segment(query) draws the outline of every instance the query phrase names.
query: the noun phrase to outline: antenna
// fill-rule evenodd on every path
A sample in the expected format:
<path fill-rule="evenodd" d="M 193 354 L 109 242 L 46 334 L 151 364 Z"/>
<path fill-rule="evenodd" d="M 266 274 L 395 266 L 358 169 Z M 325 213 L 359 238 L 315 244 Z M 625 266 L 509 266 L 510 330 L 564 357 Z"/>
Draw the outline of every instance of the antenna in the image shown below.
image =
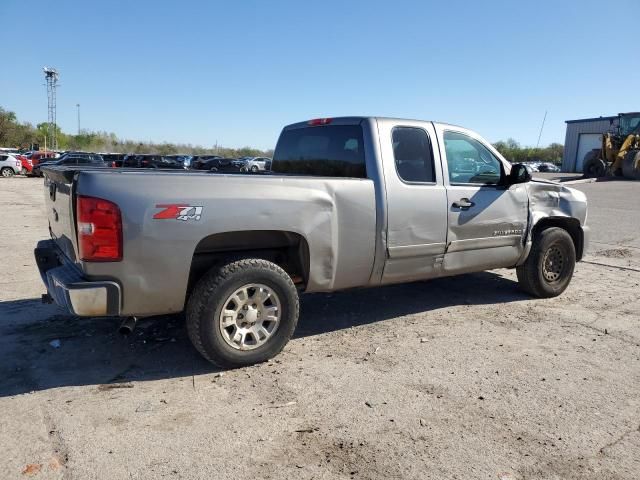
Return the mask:
<path fill-rule="evenodd" d="M 539 146 L 539 145 L 543 129 L 547 114 L 547 111 L 545 110 L 544 118 L 543 119 L 540 130 L 536 146 L 536 150 Z"/>
<path fill-rule="evenodd" d="M 47 132 L 49 148 L 52 150 L 57 150 L 56 107 L 56 92 L 59 76 L 58 71 L 54 68 L 44 67 L 43 69 L 45 76 L 47 89 L 48 107 L 48 125 Z"/>

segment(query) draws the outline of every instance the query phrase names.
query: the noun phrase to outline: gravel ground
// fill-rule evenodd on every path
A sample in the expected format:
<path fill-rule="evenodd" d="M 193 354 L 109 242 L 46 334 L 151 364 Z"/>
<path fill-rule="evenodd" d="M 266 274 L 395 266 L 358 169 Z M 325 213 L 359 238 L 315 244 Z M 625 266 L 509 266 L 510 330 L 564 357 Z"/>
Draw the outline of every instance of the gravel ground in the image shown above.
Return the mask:
<path fill-rule="evenodd" d="M 77 319 L 50 305 L 39 304 L 43 288 L 31 254 L 36 241 L 47 236 L 41 179 L 14 178 L 0 181 L 0 203 L 3 207 L 0 277 L 0 461 L 0 478 L 125 479 L 167 478 L 424 479 L 639 479 L 640 475 L 640 218 L 640 182 L 609 182 L 575 185 L 588 194 L 594 244 L 567 291 L 556 299 L 534 300 L 519 292 L 513 271 L 502 270 L 398 286 L 303 297 L 299 330 L 284 352 L 270 363 L 220 373 L 199 357 L 189 343 L 178 317 L 143 321 L 130 338 L 120 338 L 114 319 Z"/>

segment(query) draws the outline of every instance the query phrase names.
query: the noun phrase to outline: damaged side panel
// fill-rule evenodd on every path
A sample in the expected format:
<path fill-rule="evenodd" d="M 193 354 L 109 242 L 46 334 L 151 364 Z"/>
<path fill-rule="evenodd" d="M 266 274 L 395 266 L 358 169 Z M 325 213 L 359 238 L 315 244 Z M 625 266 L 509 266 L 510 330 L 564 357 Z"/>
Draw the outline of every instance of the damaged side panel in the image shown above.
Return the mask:
<path fill-rule="evenodd" d="M 583 236 L 583 251 L 577 254 L 583 254 L 586 247 L 588 230 L 586 226 L 587 206 L 585 194 L 578 190 L 553 182 L 537 180 L 526 183 L 529 199 L 529 221 L 526 238 L 525 251 L 517 264 L 522 264 L 526 259 L 531 248 L 533 238 L 533 231 L 540 221 L 544 219 L 550 219 L 563 220 L 574 219 L 579 222 Z"/>
<path fill-rule="evenodd" d="M 98 197 L 107 197 L 126 208 L 123 212 L 123 229 L 126 240 L 124 254 L 126 261 L 115 263 L 84 263 L 83 268 L 89 279 L 118 279 L 124 292 L 138 292 L 123 297 L 122 314 L 151 314 L 181 311 L 184 306 L 191 263 L 198 241 L 217 233 L 270 230 L 296 233 L 303 237 L 309 246 L 309 273 L 307 291 L 326 291 L 366 285 L 371 277 L 376 237 L 376 205 L 373 180 L 322 178 L 284 177 L 196 174 L 180 175 L 155 172 L 153 181 L 140 181 L 143 174 L 135 172 L 115 172 L 111 174 L 99 174 L 89 172 L 79 175 L 78 193 L 89 192 Z M 156 219 L 158 199 L 164 204 L 200 205 L 200 220 L 187 222 L 177 219 Z"/>

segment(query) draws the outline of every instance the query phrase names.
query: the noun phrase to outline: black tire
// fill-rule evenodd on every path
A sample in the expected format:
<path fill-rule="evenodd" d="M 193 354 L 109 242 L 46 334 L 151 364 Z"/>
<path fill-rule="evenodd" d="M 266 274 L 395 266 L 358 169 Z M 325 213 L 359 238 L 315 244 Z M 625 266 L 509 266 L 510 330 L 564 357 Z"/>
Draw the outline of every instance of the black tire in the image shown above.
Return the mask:
<path fill-rule="evenodd" d="M 607 167 L 606 162 L 599 157 L 599 150 L 593 150 L 585 156 L 583 167 L 583 173 L 585 177 L 589 178 L 593 178 L 602 177 L 606 175 L 606 171 Z"/>
<path fill-rule="evenodd" d="M 571 237 L 567 231 L 561 228 L 553 227 L 542 231 L 535 236 L 531 250 L 527 259 L 524 264 L 516 268 L 517 277 L 522 289 L 531 295 L 542 298 L 548 298 L 560 295 L 568 286 L 572 277 L 576 260 L 575 246 Z"/>
<path fill-rule="evenodd" d="M 622 166 L 622 173 L 625 178 L 631 179 L 640 180 L 640 150 L 632 150 L 626 153 Z"/>
<path fill-rule="evenodd" d="M 299 313 L 299 299 L 297 289 L 288 274 L 276 264 L 262 259 L 239 259 L 212 269 L 198 282 L 189 299 L 186 311 L 186 322 L 189 337 L 195 348 L 212 364 L 225 368 L 232 368 L 250 365 L 268 360 L 278 354 L 288 342 L 296 327 Z M 271 336 L 261 345 L 251 350 L 240 350 L 228 344 L 223 335 L 219 321 L 220 315 L 230 296 L 238 289 L 249 284 L 261 284 L 266 286 L 276 294 L 279 300 L 281 310 L 279 323 Z"/>
<path fill-rule="evenodd" d="M 250 171 L 254 173 L 256 173 L 260 170 L 259 169 L 256 165 L 252 165 L 254 166 L 251 166 Z"/>
<path fill-rule="evenodd" d="M 7 178 L 13 177 L 15 174 L 14 170 L 12 168 L 8 167 L 5 167 L 0 170 L 0 172 L 1 176 Z"/>

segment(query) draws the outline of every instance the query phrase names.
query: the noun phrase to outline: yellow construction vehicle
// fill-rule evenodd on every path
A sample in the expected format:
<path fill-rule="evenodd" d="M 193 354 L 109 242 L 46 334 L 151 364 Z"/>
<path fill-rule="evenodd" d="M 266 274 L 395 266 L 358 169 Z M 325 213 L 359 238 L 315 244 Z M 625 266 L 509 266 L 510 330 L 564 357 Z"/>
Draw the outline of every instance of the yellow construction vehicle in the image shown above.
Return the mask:
<path fill-rule="evenodd" d="M 640 111 L 631 113 L 622 113 L 618 115 L 618 125 L 613 131 L 603 134 L 601 148 L 592 150 L 585 155 L 583 166 L 584 177 L 601 177 L 609 175 L 622 176 L 627 178 L 640 180 Z"/>

